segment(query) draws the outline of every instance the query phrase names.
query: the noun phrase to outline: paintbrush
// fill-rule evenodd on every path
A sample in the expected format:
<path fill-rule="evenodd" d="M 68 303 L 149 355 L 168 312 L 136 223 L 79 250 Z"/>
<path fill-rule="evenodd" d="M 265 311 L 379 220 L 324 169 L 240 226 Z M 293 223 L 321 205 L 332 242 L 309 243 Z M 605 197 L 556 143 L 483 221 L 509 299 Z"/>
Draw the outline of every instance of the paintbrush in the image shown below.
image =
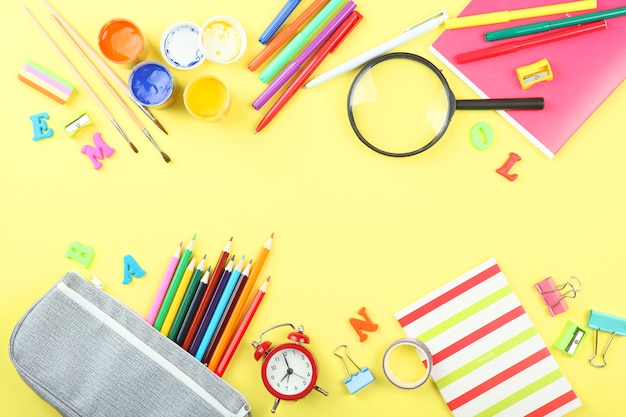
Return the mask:
<path fill-rule="evenodd" d="M 87 56 L 85 53 L 58 19 L 53 14 L 52 19 L 66 36 L 68 39 L 74 46 L 90 67 L 111 93 L 126 112 L 142 131 L 161 155 L 166 162 L 170 162 L 171 160 L 169 156 L 161 150 L 159 146 L 149 133 L 141 122 L 122 99 L 117 92 L 100 71 L 95 65 Z"/>
<path fill-rule="evenodd" d="M 22 5 L 24 10 L 44 36 L 50 43 L 56 51 L 62 58 L 88 92 L 92 98 L 113 124 L 130 146 L 136 154 L 137 153 L 137 149 L 124 132 L 114 118 L 112 114 L 106 106 L 91 87 L 72 63 L 39 22 L 25 5 Z"/>
<path fill-rule="evenodd" d="M 130 99 L 137 106 L 148 116 L 155 125 L 165 133 L 169 134 L 162 125 L 152 114 L 148 109 L 132 97 L 126 84 L 94 50 L 60 13 L 46 0 L 42 0 L 43 3 L 57 19 L 61 22 L 63 26 L 89 55 L 92 59 L 100 65 L 101 69 L 105 71 L 116 84 Z"/>

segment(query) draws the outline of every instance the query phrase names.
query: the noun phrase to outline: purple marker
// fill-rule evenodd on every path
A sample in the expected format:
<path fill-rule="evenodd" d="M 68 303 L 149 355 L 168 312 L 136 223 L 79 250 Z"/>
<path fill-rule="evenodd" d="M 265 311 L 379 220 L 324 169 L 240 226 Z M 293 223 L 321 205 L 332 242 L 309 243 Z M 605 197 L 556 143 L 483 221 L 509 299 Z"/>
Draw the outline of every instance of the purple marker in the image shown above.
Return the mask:
<path fill-rule="evenodd" d="M 344 7 L 335 17 L 320 33 L 304 50 L 301 54 L 292 61 L 274 80 L 261 94 L 252 104 L 253 108 L 257 110 L 263 107 L 280 89 L 323 44 L 350 14 L 356 8 L 356 4 L 350 0 Z"/>

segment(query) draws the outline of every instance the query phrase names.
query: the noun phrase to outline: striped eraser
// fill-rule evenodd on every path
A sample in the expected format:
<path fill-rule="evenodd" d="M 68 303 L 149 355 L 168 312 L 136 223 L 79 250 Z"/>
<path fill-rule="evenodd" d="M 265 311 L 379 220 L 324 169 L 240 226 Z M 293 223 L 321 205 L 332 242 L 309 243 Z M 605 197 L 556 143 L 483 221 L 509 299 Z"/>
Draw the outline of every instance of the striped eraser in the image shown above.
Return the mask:
<path fill-rule="evenodd" d="M 43 93 L 63 105 L 68 99 L 74 88 L 72 84 L 32 61 L 28 60 L 24 65 L 18 75 L 18 79 Z"/>

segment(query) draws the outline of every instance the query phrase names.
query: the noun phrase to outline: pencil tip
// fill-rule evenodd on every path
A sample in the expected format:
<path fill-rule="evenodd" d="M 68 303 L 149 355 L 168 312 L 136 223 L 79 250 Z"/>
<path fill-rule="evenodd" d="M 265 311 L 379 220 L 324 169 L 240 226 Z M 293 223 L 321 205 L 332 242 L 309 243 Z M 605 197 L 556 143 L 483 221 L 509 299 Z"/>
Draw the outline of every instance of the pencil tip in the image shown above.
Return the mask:
<path fill-rule="evenodd" d="M 138 153 L 138 150 L 135 145 L 131 142 L 129 142 L 129 144 L 132 150 L 136 153 Z"/>
<path fill-rule="evenodd" d="M 163 158 L 166 163 L 170 163 L 171 161 L 170 157 L 165 153 L 163 152 L 161 152 L 161 154 Z"/>
<path fill-rule="evenodd" d="M 273 238 L 274 238 L 274 232 L 272 232 L 270 237 Z"/>

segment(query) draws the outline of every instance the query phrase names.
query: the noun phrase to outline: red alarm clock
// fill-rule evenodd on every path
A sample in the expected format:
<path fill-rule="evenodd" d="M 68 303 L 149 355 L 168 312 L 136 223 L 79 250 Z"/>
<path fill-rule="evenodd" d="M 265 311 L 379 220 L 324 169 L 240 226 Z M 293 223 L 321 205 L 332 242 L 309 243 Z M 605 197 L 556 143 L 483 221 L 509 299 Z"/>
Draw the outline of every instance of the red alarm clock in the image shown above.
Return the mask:
<path fill-rule="evenodd" d="M 254 356 L 257 361 L 263 358 L 261 373 L 263 383 L 266 388 L 276 399 L 271 412 L 275 412 L 280 400 L 297 400 L 303 398 L 314 389 L 325 395 L 329 393 L 316 385 L 318 371 L 315 359 L 311 352 L 301 344 L 308 344 L 310 340 L 308 336 L 303 333 L 304 327 L 300 326 L 297 331 L 292 324 L 286 323 L 273 326 L 261 333 L 259 342 L 251 342 L 255 350 Z M 262 341 L 263 335 L 269 331 L 284 326 L 289 326 L 294 330 L 288 334 L 289 342 L 272 347 L 272 343 L 268 341 Z"/>

